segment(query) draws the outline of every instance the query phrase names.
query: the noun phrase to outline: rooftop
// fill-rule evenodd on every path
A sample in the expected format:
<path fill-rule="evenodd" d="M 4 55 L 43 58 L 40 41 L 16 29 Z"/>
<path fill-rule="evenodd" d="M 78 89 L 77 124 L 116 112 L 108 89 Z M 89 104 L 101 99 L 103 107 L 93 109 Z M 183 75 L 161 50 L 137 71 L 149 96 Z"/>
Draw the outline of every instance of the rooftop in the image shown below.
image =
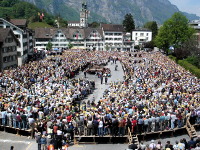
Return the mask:
<path fill-rule="evenodd" d="M 152 31 L 152 30 L 145 28 L 137 28 L 132 31 Z"/>
<path fill-rule="evenodd" d="M 15 25 L 18 26 L 25 26 L 27 22 L 27 20 L 25 19 L 10 19 L 10 22 Z"/>
<path fill-rule="evenodd" d="M 104 31 L 117 31 L 124 32 L 125 31 L 123 25 L 119 24 L 102 24 L 102 27 Z"/>

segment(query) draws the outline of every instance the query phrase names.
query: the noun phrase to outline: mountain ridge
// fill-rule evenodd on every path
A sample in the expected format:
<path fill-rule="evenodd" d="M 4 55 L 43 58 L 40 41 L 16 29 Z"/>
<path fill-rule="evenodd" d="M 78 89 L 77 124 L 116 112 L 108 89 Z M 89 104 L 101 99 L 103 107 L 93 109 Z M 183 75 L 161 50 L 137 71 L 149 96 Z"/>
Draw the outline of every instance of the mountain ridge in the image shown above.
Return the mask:
<path fill-rule="evenodd" d="M 152 1 L 146 0 L 103 0 L 87 0 L 88 9 L 91 13 L 91 17 L 89 17 L 89 22 L 95 21 L 99 22 L 116 23 L 121 24 L 124 18 L 124 17 L 127 13 L 131 13 L 132 14 L 135 21 L 135 24 L 138 25 L 142 26 L 144 24 L 149 21 L 156 21 L 159 25 L 163 24 L 163 22 L 169 18 L 176 12 L 180 11 L 177 6 L 173 5 L 169 0 L 150 0 Z M 64 19 L 71 20 L 79 20 L 79 12 L 81 8 L 82 0 L 22 0 L 24 1 L 32 3 L 36 5 L 41 8 L 41 7 L 45 9 L 50 13 L 54 15 L 57 14 L 61 14 L 61 15 Z M 189 20 L 199 19 L 199 17 L 193 14 L 189 14 L 184 12 L 184 14 L 188 17 L 188 21 Z"/>

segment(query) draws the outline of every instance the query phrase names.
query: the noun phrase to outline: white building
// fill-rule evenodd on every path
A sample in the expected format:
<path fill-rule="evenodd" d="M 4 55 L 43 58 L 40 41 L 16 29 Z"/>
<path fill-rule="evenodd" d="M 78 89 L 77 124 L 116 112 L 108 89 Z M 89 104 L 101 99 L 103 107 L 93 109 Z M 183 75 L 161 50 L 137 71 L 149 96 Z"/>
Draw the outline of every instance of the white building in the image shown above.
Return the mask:
<path fill-rule="evenodd" d="M 29 30 L 27 30 L 27 24 L 26 19 L 11 19 L 7 18 L 6 20 L 2 18 L 0 18 L 0 28 L 8 28 L 12 29 L 15 35 L 19 41 L 21 46 L 17 47 L 17 51 L 18 65 L 21 65 L 27 61 L 28 57 L 28 53 L 34 52 L 33 51 L 33 39 L 32 32 Z"/>
<path fill-rule="evenodd" d="M 117 51 L 122 51 L 123 49 L 123 37 L 124 27 L 122 25 L 112 24 L 101 24 L 101 25 L 103 32 L 105 43 L 105 47 L 110 49 L 107 49 L 113 51 L 119 50 Z"/>
<path fill-rule="evenodd" d="M 91 50 L 103 50 L 104 46 L 104 42 L 103 33 L 101 29 L 83 28 L 67 28 L 57 29 L 41 28 L 37 28 L 35 31 L 35 45 L 37 48 L 38 49 L 45 50 L 47 45 L 49 41 L 53 44 L 53 48 L 67 48 L 70 41 L 74 48 L 77 48 Z"/>
<path fill-rule="evenodd" d="M 197 33 L 194 34 L 196 35 L 198 42 L 198 48 L 200 48 L 200 20 L 194 20 L 190 22 L 189 21 L 189 26 L 195 28 L 193 29 L 197 30 Z"/>
<path fill-rule="evenodd" d="M 152 31 L 148 29 L 144 28 L 136 28 L 138 29 L 134 29 L 132 32 L 132 40 L 135 41 L 135 45 L 142 45 L 147 42 L 150 42 L 152 39 Z"/>
<path fill-rule="evenodd" d="M 87 4 L 86 3 L 82 3 L 82 7 L 80 13 L 80 21 L 68 21 L 68 27 L 88 27 L 88 15 Z"/>
<path fill-rule="evenodd" d="M 80 21 L 68 21 L 68 27 L 79 27 L 80 25 Z"/>

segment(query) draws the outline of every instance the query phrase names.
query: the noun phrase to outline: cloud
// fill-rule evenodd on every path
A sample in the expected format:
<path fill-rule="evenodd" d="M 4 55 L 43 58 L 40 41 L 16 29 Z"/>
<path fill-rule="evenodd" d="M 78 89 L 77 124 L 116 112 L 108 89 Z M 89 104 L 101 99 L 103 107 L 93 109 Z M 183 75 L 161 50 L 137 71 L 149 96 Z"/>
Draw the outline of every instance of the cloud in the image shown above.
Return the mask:
<path fill-rule="evenodd" d="M 169 0 L 172 4 L 176 5 L 179 9 L 180 10 L 184 12 L 192 13 L 198 15 L 196 16 L 200 16 L 200 1 L 198 0 Z"/>

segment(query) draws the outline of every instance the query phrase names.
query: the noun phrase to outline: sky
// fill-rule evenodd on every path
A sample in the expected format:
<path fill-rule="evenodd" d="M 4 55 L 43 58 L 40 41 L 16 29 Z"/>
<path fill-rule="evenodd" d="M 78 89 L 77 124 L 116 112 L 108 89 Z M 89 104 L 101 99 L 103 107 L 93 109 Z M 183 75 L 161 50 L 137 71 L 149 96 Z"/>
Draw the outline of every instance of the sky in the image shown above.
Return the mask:
<path fill-rule="evenodd" d="M 184 12 L 196 14 L 198 16 L 200 16 L 200 0 L 169 0 L 172 4 L 176 5 L 179 9 L 179 10 Z"/>

